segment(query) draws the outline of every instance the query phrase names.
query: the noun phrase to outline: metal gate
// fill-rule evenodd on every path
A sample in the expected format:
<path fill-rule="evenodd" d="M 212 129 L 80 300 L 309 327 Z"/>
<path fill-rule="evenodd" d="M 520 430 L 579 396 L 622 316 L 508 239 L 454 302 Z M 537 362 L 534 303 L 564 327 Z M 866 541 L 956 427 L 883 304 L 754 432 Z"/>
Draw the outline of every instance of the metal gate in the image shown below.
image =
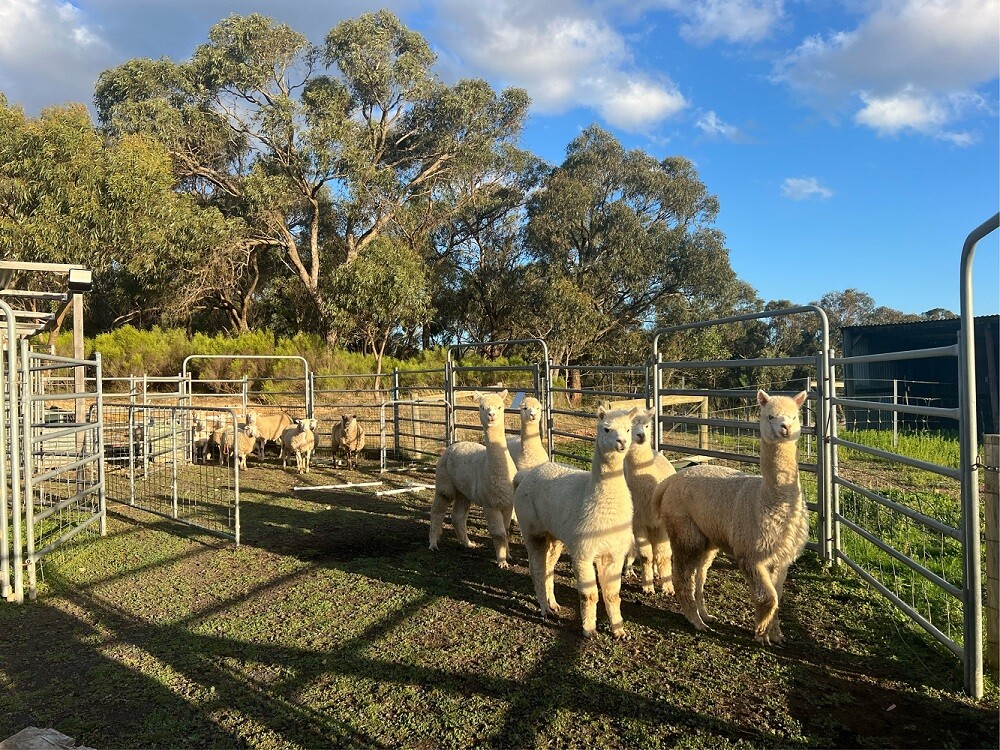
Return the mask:
<path fill-rule="evenodd" d="M 109 500 L 126 504 L 240 543 L 239 491 L 240 473 L 239 461 L 224 462 L 221 455 L 213 453 L 207 438 L 213 430 L 231 430 L 234 435 L 240 426 L 235 409 L 151 404 L 108 404 L 102 409 L 106 435 L 104 454 L 107 471 L 107 494 Z"/>
<path fill-rule="evenodd" d="M 102 421 L 80 419 L 88 412 L 87 405 L 101 402 L 101 362 L 98 354 L 93 361 L 67 358 L 30 351 L 26 339 L 17 342 L 9 315 L 3 363 L 0 367 L 0 389 L 4 412 L 0 425 L 0 588 L 5 599 L 23 603 L 26 589 L 29 600 L 37 597 L 38 570 L 45 557 L 82 534 L 105 535 L 106 523 Z M 73 382 L 96 383 L 94 391 L 75 391 Z M 9 313 L 9 308 L 0 301 L 0 312 Z"/>
<path fill-rule="evenodd" d="M 552 396 L 549 381 L 549 357 L 546 343 L 541 339 L 522 339 L 496 342 L 481 342 L 453 345 L 448 348 L 445 369 L 445 387 L 444 400 L 452 407 L 445 413 L 446 421 L 445 443 L 449 444 L 460 438 L 460 434 L 472 431 L 479 432 L 482 428 L 478 420 L 470 418 L 472 412 L 478 413 L 478 405 L 469 402 L 462 404 L 463 397 L 467 400 L 484 391 L 496 391 L 521 392 L 535 397 L 540 401 L 544 414 L 549 455 L 552 455 Z M 462 365 L 460 357 L 465 351 L 495 348 L 501 346 L 529 346 L 539 348 L 541 357 L 528 365 Z M 509 381 L 499 385 L 472 384 L 470 380 L 488 373 L 492 375 L 505 374 Z M 516 406 L 506 410 L 510 412 L 516 411 Z M 516 434 L 516 430 L 507 430 Z"/>

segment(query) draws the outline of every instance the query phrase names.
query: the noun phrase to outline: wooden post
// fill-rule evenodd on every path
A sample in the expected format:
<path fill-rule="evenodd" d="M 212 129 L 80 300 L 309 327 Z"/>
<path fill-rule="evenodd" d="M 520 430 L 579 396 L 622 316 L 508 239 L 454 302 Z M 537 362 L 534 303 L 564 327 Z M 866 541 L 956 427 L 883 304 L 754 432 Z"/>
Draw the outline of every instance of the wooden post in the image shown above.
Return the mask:
<path fill-rule="evenodd" d="M 707 450 L 709 446 L 708 432 L 708 424 L 699 424 L 699 450 Z M 699 406 L 699 417 L 703 420 L 707 420 L 709 416 L 709 411 L 708 396 L 703 396 Z"/>
<path fill-rule="evenodd" d="M 985 523 L 986 573 L 985 578 L 986 594 L 987 630 L 986 657 L 987 666 L 995 676 L 1000 676 L 1000 642 L 998 642 L 998 627 L 1000 623 L 1000 569 L 1000 503 L 1000 476 L 997 471 L 1000 466 L 1000 434 L 984 435 L 985 467 L 983 471 L 985 491 Z"/>

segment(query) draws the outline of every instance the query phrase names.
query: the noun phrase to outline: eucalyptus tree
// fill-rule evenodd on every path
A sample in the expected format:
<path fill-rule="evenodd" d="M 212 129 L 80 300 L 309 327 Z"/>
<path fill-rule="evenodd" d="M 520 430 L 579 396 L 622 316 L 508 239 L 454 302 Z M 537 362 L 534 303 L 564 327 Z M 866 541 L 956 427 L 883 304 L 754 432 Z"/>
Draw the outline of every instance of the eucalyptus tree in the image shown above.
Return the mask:
<path fill-rule="evenodd" d="M 426 41 L 385 10 L 340 23 L 328 33 L 322 45 L 312 45 L 303 34 L 261 15 L 230 16 L 211 28 L 208 39 L 187 62 L 135 60 L 101 75 L 95 96 L 103 125 L 114 135 L 140 130 L 155 133 L 172 152 L 179 185 L 247 221 L 246 247 L 258 253 L 277 248 L 286 271 L 299 281 L 315 311 L 320 330 L 332 343 L 338 336 L 338 312 L 330 294 L 334 270 L 353 263 L 366 247 L 421 205 L 434 205 L 440 185 L 454 184 L 461 174 L 501 158 L 505 146 L 517 139 L 529 102 L 523 90 L 509 89 L 497 95 L 483 80 L 464 80 L 447 87 L 431 72 L 435 57 Z"/>
<path fill-rule="evenodd" d="M 565 161 L 550 173 L 528 203 L 527 244 L 534 263 L 535 314 L 531 322 L 538 335 L 547 335 L 556 360 L 568 365 L 611 338 L 653 326 L 656 312 L 672 299 L 680 301 L 722 296 L 738 282 L 730 264 L 722 233 L 711 226 L 718 214 L 718 202 L 699 179 L 693 164 L 679 156 L 658 160 L 639 150 L 626 151 L 613 135 L 592 125 L 568 146 Z"/>
<path fill-rule="evenodd" d="M 176 194 L 169 155 L 157 142 L 145 136 L 127 136 L 112 144 L 105 143 L 82 104 L 48 108 L 38 118 L 30 119 L 0 96 L 0 256 L 15 260 L 80 264 L 90 267 L 95 273 L 95 291 L 84 300 L 91 308 L 87 321 L 97 329 L 132 320 L 160 322 L 187 281 L 187 269 L 194 268 L 206 249 L 227 243 L 238 231 L 215 210 L 201 208 L 188 196 Z"/>

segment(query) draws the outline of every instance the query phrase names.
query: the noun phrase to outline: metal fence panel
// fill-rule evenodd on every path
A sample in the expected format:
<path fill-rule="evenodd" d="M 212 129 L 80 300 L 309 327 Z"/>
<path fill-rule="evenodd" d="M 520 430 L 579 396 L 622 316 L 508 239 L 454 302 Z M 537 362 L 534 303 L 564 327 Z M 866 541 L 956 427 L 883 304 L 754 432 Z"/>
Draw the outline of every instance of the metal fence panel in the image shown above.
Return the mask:
<path fill-rule="evenodd" d="M 106 435 L 104 453 L 107 475 L 108 499 L 136 507 L 240 543 L 239 506 L 240 463 L 233 459 L 231 467 L 203 436 L 205 431 L 230 430 L 234 433 L 243 427 L 235 409 L 155 404 L 108 404 L 103 411 Z M 253 457 L 248 457 L 248 466 L 252 465 Z"/>

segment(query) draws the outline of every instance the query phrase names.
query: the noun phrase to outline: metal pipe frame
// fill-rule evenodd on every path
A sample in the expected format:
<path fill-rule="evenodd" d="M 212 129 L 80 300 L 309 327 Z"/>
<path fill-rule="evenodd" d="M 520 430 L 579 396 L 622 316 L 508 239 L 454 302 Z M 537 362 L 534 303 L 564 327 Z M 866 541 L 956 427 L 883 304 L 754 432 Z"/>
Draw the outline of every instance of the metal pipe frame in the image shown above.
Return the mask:
<path fill-rule="evenodd" d="M 970 696 L 979 699 L 983 694 L 982 611 L 980 556 L 978 453 L 978 433 L 975 380 L 975 349 L 972 268 L 976 246 L 980 240 L 1000 228 L 1000 213 L 997 213 L 972 231 L 967 237 L 963 246 L 960 271 L 961 315 L 959 370 L 961 419 L 960 432 L 962 514 L 964 585 L 964 643 L 965 689 Z"/>
<path fill-rule="evenodd" d="M 21 543 L 21 518 L 22 508 L 21 495 L 19 429 L 17 398 L 17 330 L 14 312 L 7 303 L 0 299 L 0 309 L 7 324 L 5 353 L 7 357 L 6 382 L 3 376 L 3 370 L 0 366 L 0 388 L 6 384 L 7 394 L 0 393 L 0 447 L 6 455 L 0 455 L 0 580 L 0 593 L 5 599 L 23 602 L 23 589 Z M 2 406 L 5 399 L 8 405 L 9 431 L 5 422 Z M 9 454 L 10 468 L 10 500 L 8 500 L 7 458 Z M 13 550 L 9 547 L 8 525 L 11 529 Z M 10 582 L 13 562 L 13 587 Z M 11 515 L 7 516 L 9 506 Z"/>
<path fill-rule="evenodd" d="M 306 417 L 313 418 L 313 407 L 310 383 L 310 368 L 308 362 L 304 357 L 296 355 L 206 355 L 196 354 L 188 356 L 183 360 L 181 376 L 183 381 L 192 382 L 188 378 L 188 365 L 192 360 L 199 359 L 254 360 L 295 360 L 302 364 L 304 372 L 303 376 Z"/>

